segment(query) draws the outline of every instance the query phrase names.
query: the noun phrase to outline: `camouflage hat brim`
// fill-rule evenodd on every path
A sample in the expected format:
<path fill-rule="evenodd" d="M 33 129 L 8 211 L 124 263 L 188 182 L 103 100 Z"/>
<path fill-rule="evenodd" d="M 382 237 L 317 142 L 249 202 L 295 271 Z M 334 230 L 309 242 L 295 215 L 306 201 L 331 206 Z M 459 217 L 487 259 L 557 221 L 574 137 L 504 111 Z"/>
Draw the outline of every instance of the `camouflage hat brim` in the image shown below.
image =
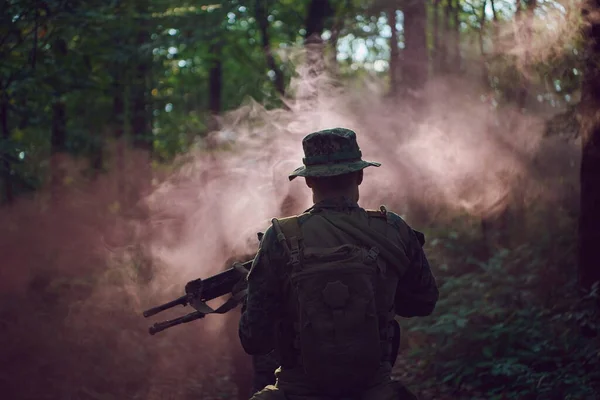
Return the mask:
<path fill-rule="evenodd" d="M 293 171 L 289 176 L 289 180 L 291 181 L 297 177 L 330 177 L 358 171 L 370 166 L 379 167 L 381 163 L 360 160 L 354 162 L 334 164 L 315 165 L 307 166 L 302 166 Z"/>

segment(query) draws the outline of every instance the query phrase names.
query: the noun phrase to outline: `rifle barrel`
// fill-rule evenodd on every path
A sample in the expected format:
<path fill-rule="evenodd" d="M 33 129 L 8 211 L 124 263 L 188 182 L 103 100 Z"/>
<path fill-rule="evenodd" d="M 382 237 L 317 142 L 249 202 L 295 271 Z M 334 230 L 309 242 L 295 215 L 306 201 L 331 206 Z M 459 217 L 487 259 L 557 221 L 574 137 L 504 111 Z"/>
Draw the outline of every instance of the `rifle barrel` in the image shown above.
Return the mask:
<path fill-rule="evenodd" d="M 193 321 L 202 318 L 206 315 L 204 313 L 197 311 L 196 312 L 190 313 L 184 316 L 175 319 L 162 322 L 156 323 L 149 328 L 149 334 L 152 335 L 177 325 Z"/>
<path fill-rule="evenodd" d="M 165 310 L 169 309 L 178 305 L 182 305 L 184 306 L 188 304 L 187 294 L 174 300 L 164 304 L 147 310 L 143 312 L 143 316 L 147 318 Z"/>

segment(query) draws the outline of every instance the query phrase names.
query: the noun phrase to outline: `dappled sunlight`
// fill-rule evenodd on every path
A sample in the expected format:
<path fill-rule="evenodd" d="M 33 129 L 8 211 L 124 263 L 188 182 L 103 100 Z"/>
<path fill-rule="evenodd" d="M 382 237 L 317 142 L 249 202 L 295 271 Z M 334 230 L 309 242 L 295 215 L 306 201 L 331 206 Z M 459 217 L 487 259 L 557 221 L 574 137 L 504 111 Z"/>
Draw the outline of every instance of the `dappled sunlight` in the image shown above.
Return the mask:
<path fill-rule="evenodd" d="M 523 12 L 518 20 L 500 24 L 498 28 L 498 40 L 494 44 L 494 52 L 515 56 L 517 60 L 517 66 L 521 67 L 523 73 L 531 74 L 527 69 L 538 63 L 549 62 L 556 62 L 565 52 L 576 51 L 575 45 L 581 38 L 581 14 L 582 0 L 569 0 L 561 2 L 543 2 L 535 11 L 533 15 L 529 12 Z"/>

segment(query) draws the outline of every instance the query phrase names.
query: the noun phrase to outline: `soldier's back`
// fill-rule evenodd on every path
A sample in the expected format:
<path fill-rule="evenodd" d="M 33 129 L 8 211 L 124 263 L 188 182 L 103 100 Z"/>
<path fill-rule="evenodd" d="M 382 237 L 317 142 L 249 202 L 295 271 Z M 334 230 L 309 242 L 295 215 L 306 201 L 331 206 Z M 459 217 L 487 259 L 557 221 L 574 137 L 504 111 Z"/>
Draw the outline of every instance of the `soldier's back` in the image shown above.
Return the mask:
<path fill-rule="evenodd" d="M 280 241 L 269 244 L 275 247 L 281 247 L 281 236 L 289 239 L 292 247 L 294 242 L 299 242 L 304 258 L 323 250 L 322 258 L 329 251 L 335 253 L 340 247 L 351 246 L 355 248 L 364 248 L 365 244 L 359 235 L 340 228 L 349 218 L 363 234 L 376 232 L 378 238 L 383 238 L 399 248 L 404 250 L 411 231 L 409 226 L 396 214 L 382 210 L 374 211 L 364 210 L 356 205 L 342 206 L 334 205 L 330 207 L 318 207 L 299 216 L 280 219 L 275 225 Z M 344 386 L 350 386 L 355 383 L 361 399 L 379 399 L 394 398 L 395 388 L 398 384 L 390 380 L 391 363 L 386 361 L 391 359 L 391 346 L 383 346 L 382 354 L 378 352 L 385 334 L 382 330 L 374 340 L 366 340 L 363 346 L 377 346 L 378 359 L 374 360 L 379 367 L 372 368 L 368 373 L 373 373 L 361 383 L 336 380 L 335 376 L 344 376 L 343 372 L 337 375 L 333 374 L 330 387 L 322 386 L 315 386 L 306 365 L 298 365 L 298 356 L 292 348 L 297 339 L 294 326 L 298 326 L 298 315 L 293 312 L 297 300 L 293 296 L 310 297 L 300 285 L 292 280 L 283 286 L 289 289 L 295 287 L 294 291 L 286 294 L 290 308 L 283 318 L 282 326 L 283 331 L 288 332 L 288 337 L 282 339 L 282 366 L 278 373 L 278 388 L 291 397 L 295 395 L 313 397 L 319 395 L 334 396 L 341 395 L 345 390 Z M 374 309 L 372 314 L 378 316 L 371 325 L 377 325 L 377 332 L 394 318 L 389 311 L 394 309 L 394 296 L 399 278 L 398 270 L 403 266 L 395 266 L 375 254 L 376 264 L 372 268 L 379 277 L 374 280 L 366 279 L 375 283 L 372 288 L 369 284 L 362 286 L 372 292 Z M 341 348 L 350 349 L 348 354 L 338 354 L 339 358 L 348 360 L 343 367 L 348 370 L 363 371 L 360 362 L 362 344 L 355 341 L 353 347 L 340 343 Z M 324 284 L 315 279 L 310 285 L 327 288 L 341 282 L 339 290 L 347 290 L 343 286 L 350 285 L 349 293 L 357 293 L 351 280 L 339 279 L 335 277 L 336 264 L 331 264 L 332 270 L 329 274 L 329 282 Z M 279 264 L 286 274 L 299 276 L 298 271 L 280 261 Z M 327 346 L 329 345 L 305 340 L 303 346 Z M 318 374 L 327 375 L 328 360 L 323 359 L 323 370 Z M 272 388 L 264 393 L 274 397 L 277 391 Z M 313 298 L 319 297 L 319 289 L 315 289 Z M 355 375 L 354 381 L 360 381 L 360 375 Z M 352 362 L 354 356 L 351 352 L 356 352 L 356 362 Z M 319 365 L 318 361 L 312 363 L 312 368 Z M 340 266 L 340 278 L 344 267 Z M 281 251 L 270 252 L 282 255 Z M 347 309 L 343 313 L 354 312 Z M 359 292 L 366 293 L 360 287 Z M 310 321 L 315 325 L 320 322 Z M 300 352 L 306 349 L 295 349 Z M 348 388 L 348 393 L 354 390 Z"/>

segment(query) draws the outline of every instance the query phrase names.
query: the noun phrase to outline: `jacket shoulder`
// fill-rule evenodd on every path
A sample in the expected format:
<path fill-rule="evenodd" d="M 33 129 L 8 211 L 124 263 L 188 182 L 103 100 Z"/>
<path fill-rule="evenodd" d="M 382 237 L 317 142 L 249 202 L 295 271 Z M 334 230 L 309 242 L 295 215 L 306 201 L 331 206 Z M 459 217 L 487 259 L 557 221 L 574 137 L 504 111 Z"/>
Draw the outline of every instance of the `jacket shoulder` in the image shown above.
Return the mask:
<path fill-rule="evenodd" d="M 402 217 L 395 213 L 388 211 L 389 219 L 393 225 L 399 229 L 407 232 L 407 234 L 411 236 L 414 235 L 421 246 L 422 247 L 425 243 L 425 236 L 423 233 L 412 228 Z"/>
<path fill-rule="evenodd" d="M 396 213 L 392 211 L 386 209 L 385 206 L 381 206 L 379 210 L 375 210 L 367 209 L 365 210 L 367 214 L 370 218 L 376 218 L 385 219 L 388 223 L 397 227 L 398 228 L 408 227 L 408 224 Z"/>
<path fill-rule="evenodd" d="M 387 223 L 393 226 L 397 230 L 401 233 L 402 237 L 406 240 L 410 240 L 410 237 L 414 235 L 417 239 L 421 246 L 423 246 L 425 242 L 425 238 L 424 234 L 420 232 L 415 230 L 398 214 L 392 211 L 386 209 L 383 205 L 379 210 L 365 210 L 370 218 L 379 218 L 386 219 Z"/>
<path fill-rule="evenodd" d="M 409 226 L 400 215 L 396 213 L 391 211 L 387 211 L 387 215 L 388 221 L 389 223 L 398 227 L 399 228 L 410 228 Z"/>
<path fill-rule="evenodd" d="M 310 216 L 310 212 L 305 212 L 300 214 L 283 217 L 275 218 L 273 219 L 277 219 L 280 223 L 288 223 L 295 220 L 299 221 L 300 223 L 304 221 L 306 218 Z"/>
<path fill-rule="evenodd" d="M 307 212 L 302 214 L 279 218 L 271 218 L 271 224 L 265 232 L 265 238 L 268 238 L 263 242 L 264 247 L 275 248 L 282 248 L 281 241 L 290 239 L 292 237 L 302 238 L 302 232 L 300 227 L 305 220 L 310 216 Z"/>

